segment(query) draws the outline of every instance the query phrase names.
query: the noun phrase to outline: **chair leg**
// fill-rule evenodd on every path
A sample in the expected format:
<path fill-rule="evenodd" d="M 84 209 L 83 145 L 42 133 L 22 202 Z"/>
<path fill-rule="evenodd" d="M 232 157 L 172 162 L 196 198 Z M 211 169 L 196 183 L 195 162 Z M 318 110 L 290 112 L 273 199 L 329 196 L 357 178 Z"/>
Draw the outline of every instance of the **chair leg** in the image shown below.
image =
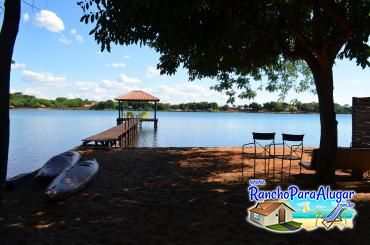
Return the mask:
<path fill-rule="evenodd" d="M 267 161 L 268 160 L 264 159 L 265 167 L 265 178 L 267 174 Z"/>
<path fill-rule="evenodd" d="M 254 176 L 252 177 L 256 178 L 256 160 L 254 157 Z"/>
<path fill-rule="evenodd" d="M 274 181 L 275 167 L 275 158 L 273 158 L 273 177 L 272 181 Z"/>
<path fill-rule="evenodd" d="M 242 157 L 241 169 L 242 171 L 241 176 L 241 180 L 243 183 L 244 179 L 244 147 L 242 147 L 242 154 L 241 158 Z"/>
<path fill-rule="evenodd" d="M 281 168 L 281 182 L 283 178 L 283 163 L 284 159 L 282 157 Z"/>

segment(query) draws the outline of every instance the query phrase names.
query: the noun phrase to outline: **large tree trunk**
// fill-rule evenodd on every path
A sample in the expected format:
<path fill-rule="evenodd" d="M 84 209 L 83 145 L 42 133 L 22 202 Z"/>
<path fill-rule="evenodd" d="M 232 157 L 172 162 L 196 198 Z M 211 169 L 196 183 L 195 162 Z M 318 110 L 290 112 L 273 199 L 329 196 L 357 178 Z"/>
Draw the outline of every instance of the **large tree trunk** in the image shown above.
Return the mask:
<path fill-rule="evenodd" d="M 5 0 L 4 5 L 5 10 L 4 15 L 3 23 L 0 34 L 0 126 L 0 196 L 0 204 L 2 200 L 5 181 L 6 180 L 8 156 L 10 123 L 9 116 L 9 104 L 10 82 L 10 76 L 12 56 L 19 25 L 21 8 L 21 0 Z"/>
<path fill-rule="evenodd" d="M 335 161 L 338 142 L 337 141 L 337 124 L 334 106 L 333 88 L 332 62 L 325 62 L 324 65 L 317 66 L 312 70 L 317 90 L 319 102 L 320 112 L 321 134 L 320 141 L 319 162 L 317 167 L 317 171 L 320 183 L 324 184 L 333 182 L 335 174 Z"/>

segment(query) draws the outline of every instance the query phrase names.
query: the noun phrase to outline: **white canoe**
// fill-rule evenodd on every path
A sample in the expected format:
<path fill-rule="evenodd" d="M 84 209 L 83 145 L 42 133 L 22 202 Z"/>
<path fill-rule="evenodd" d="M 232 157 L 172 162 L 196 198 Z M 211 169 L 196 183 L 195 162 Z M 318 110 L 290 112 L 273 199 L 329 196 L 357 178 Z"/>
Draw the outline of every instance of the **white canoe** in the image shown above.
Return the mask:
<path fill-rule="evenodd" d="M 81 156 L 78 152 L 72 151 L 68 151 L 61 154 L 55 156 L 48 160 L 44 165 L 38 172 L 35 177 L 38 178 L 50 179 L 54 178 L 63 172 L 66 168 L 70 167 L 76 163 L 81 160 Z"/>
<path fill-rule="evenodd" d="M 77 163 L 63 171 L 60 175 L 53 180 L 47 188 L 46 194 L 48 195 L 50 199 L 56 200 L 65 198 L 82 189 L 90 182 L 97 173 L 99 168 L 98 162 L 94 159 L 92 160 L 84 161 Z"/>

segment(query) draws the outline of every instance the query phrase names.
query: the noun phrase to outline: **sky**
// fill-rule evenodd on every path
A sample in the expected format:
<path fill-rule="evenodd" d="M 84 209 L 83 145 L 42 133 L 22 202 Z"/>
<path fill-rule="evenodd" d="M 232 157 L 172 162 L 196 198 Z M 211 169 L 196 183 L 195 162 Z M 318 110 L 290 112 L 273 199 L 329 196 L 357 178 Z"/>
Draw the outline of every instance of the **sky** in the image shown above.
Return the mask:
<path fill-rule="evenodd" d="M 54 99 L 57 97 L 78 98 L 93 100 L 105 100 L 112 99 L 131 90 L 143 90 L 159 98 L 161 102 L 174 104 L 179 103 L 208 101 L 218 103 L 223 106 L 227 100 L 227 95 L 210 89 L 211 86 L 217 84 L 216 80 L 207 79 L 197 80 L 190 82 L 186 70 L 180 68 L 174 76 L 161 76 L 156 68 L 160 55 L 148 47 L 130 46 L 116 46 L 112 48 L 111 53 L 105 51 L 101 54 L 99 45 L 95 42 L 94 37 L 87 35 L 93 26 L 79 22 L 82 12 L 76 1 L 35 0 L 34 5 L 38 8 L 33 8 L 22 2 L 22 17 L 14 51 L 13 58 L 17 63 L 12 66 L 11 77 L 11 92 L 20 92 L 42 98 Z M 355 65 L 355 61 L 337 60 L 334 69 L 334 92 L 335 102 L 341 104 L 351 104 L 352 97 L 370 97 L 370 69 L 363 70 Z M 317 101 L 317 96 L 309 93 L 298 94 L 291 92 L 284 101 L 288 102 L 296 98 L 304 102 Z M 278 94 L 259 91 L 257 97 L 253 100 L 261 103 L 278 100 Z M 235 104 L 239 105 L 250 104 L 251 100 L 237 99 Z M 1 13 L 0 20 L 2 24 L 3 15 Z M 255 86 L 261 85 L 258 81 Z"/>

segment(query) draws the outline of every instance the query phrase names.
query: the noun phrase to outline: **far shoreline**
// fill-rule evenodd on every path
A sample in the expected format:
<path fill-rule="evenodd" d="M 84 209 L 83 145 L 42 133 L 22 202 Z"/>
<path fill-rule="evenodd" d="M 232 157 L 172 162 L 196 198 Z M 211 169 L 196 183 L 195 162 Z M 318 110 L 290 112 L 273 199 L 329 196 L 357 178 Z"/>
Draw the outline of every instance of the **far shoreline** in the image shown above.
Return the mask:
<path fill-rule="evenodd" d="M 156 112 L 176 112 L 180 113 L 182 112 L 186 113 L 190 112 L 201 113 L 236 113 L 257 114 L 300 114 L 305 115 L 312 114 L 319 115 L 319 113 L 317 112 L 283 112 L 261 111 L 257 112 L 245 111 L 184 111 L 166 110 L 159 111 L 159 110 Z M 114 109 L 95 110 L 94 108 L 93 110 L 81 108 L 31 108 L 23 107 L 21 108 L 9 108 L 9 110 L 20 111 L 24 110 L 25 111 L 31 110 L 40 111 L 54 111 L 52 110 L 59 111 L 118 111 Z M 154 111 L 138 110 L 128 110 L 126 111 L 137 112 L 152 112 Z M 352 113 L 337 113 L 337 115 L 352 115 Z"/>

